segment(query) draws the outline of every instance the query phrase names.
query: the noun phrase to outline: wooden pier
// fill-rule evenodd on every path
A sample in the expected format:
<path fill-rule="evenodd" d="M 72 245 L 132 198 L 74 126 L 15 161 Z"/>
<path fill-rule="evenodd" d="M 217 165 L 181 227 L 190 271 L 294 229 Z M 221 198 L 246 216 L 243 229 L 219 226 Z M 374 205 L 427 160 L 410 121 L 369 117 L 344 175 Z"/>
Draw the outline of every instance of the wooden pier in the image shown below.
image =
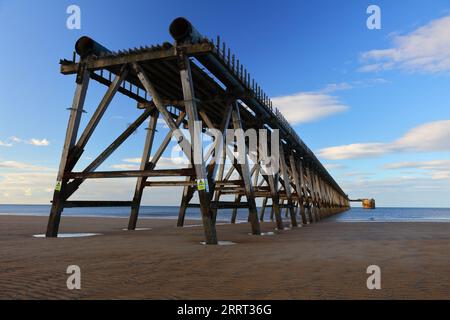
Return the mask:
<path fill-rule="evenodd" d="M 199 207 L 207 244 L 217 244 L 216 221 L 221 209 L 233 209 L 232 222 L 236 222 L 237 208 L 247 208 L 251 234 L 260 235 L 260 223 L 269 207 L 277 229 L 284 229 L 282 209 L 285 209 L 292 227 L 313 223 L 349 208 L 349 199 L 313 153 L 300 138 L 240 62 L 219 38 L 213 41 L 203 37 L 185 18 L 177 18 L 169 25 L 174 42 L 113 52 L 88 37 L 81 37 L 76 44 L 76 55 L 70 60 L 61 60 L 61 73 L 67 75 L 76 75 L 76 87 L 72 105 L 46 233 L 47 237 L 57 237 L 62 209 L 69 207 L 121 206 L 130 208 L 129 230 L 135 230 L 144 187 L 184 186 L 177 225 L 182 228 L 187 207 Z M 72 171 L 117 91 L 133 100 L 141 111 L 141 115 L 81 172 Z M 202 132 L 209 129 L 219 130 L 225 137 L 228 130 L 266 129 L 270 137 L 274 130 L 279 131 L 279 170 L 269 174 L 264 170 L 262 163 L 248 160 L 253 155 L 247 142 L 239 151 L 242 162 L 230 157 L 237 147 L 223 138 L 215 139 L 215 150 L 205 153 L 197 141 L 202 141 Z M 137 178 L 134 197 L 131 201 L 75 201 L 69 199 L 85 180 L 103 178 Z M 139 170 L 123 171 L 96 171 L 98 167 L 147 120 L 148 128 Z M 173 134 L 190 162 L 185 169 L 154 169 L 170 142 Z M 83 131 L 78 133 L 90 79 L 109 87 Z M 158 118 L 162 118 L 170 130 L 159 145 L 154 144 Z M 265 146 L 258 140 L 256 153 L 274 148 L 270 138 Z M 173 180 L 153 181 L 151 177 L 185 177 L 184 181 Z M 195 192 L 198 193 L 199 204 L 191 203 Z M 186 137 L 179 127 L 188 128 L 190 137 Z M 262 198 L 262 207 L 258 213 L 257 198 Z M 225 197 L 234 196 L 235 201 L 220 201 Z M 227 171 L 226 160 L 232 163 Z M 200 129 L 195 123 L 201 123 Z"/>

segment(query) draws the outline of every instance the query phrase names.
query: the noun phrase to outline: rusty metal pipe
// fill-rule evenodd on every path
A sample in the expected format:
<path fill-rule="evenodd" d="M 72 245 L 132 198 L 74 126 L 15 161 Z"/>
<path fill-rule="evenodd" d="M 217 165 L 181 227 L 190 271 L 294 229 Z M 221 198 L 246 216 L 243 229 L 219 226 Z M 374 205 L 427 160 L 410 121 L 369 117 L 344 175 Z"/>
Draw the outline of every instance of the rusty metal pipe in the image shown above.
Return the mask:
<path fill-rule="evenodd" d="M 179 43 L 195 43 L 200 41 L 204 38 L 193 26 L 186 18 L 182 17 L 178 17 L 172 21 L 169 27 L 169 32 L 174 39 Z"/>
<path fill-rule="evenodd" d="M 86 36 L 82 36 L 82 37 L 78 39 L 75 45 L 75 49 L 78 54 L 83 58 L 84 58 L 90 55 L 100 56 L 103 54 L 111 53 L 111 51 L 100 44 L 94 40 Z"/>

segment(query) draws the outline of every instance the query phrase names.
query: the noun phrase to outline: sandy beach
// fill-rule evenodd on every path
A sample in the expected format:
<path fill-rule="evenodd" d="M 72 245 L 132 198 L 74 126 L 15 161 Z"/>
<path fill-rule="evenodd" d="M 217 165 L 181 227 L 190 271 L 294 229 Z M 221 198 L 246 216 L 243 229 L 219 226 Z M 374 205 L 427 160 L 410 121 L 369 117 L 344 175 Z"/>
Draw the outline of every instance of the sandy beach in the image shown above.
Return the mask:
<path fill-rule="evenodd" d="M 265 236 L 252 236 L 248 234 L 250 227 L 246 224 L 217 226 L 219 239 L 237 243 L 229 246 L 203 246 L 203 230 L 196 226 L 177 229 L 173 220 L 140 219 L 139 227 L 153 229 L 131 232 L 123 230 L 128 220 L 120 218 L 91 218 L 63 217 L 60 232 L 95 232 L 103 235 L 85 238 L 67 238 L 49 239 L 32 237 L 44 232 L 47 218 L 26 216 L 0 216 L 0 299 L 450 299 L 450 223 L 351 223 L 325 222 Z M 370 265 L 379 265 L 382 272 L 382 290 L 368 290 L 366 286 L 366 268 Z M 77 265 L 81 267 L 82 290 L 68 290 L 66 286 L 68 265 Z M 261 228 L 266 232 L 273 231 L 273 223 L 265 222 Z M 197 221 L 188 221 L 187 225 L 200 223 Z"/>

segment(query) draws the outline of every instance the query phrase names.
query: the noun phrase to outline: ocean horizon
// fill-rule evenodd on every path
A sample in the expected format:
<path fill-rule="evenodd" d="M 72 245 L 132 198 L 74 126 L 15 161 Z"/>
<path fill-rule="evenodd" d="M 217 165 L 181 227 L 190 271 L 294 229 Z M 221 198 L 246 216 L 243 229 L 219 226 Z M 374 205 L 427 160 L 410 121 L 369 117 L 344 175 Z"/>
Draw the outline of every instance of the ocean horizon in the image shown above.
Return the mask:
<path fill-rule="evenodd" d="M 359 207 L 354 207 L 347 211 L 328 218 L 327 221 L 344 222 L 450 222 L 450 208 L 421 208 L 383 207 L 379 207 L 373 210 L 364 209 Z M 104 207 L 100 208 L 66 208 L 63 213 L 63 216 L 78 217 L 96 217 L 125 218 L 129 216 L 130 210 L 125 207 Z M 0 205 L 0 215 L 25 216 L 48 216 L 50 211 L 50 205 L 8 204 Z M 141 206 L 139 218 L 150 219 L 176 219 L 178 216 L 179 206 Z M 221 209 L 218 213 L 218 221 L 222 222 L 231 220 L 232 209 Z M 197 220 L 201 220 L 200 213 L 198 208 L 188 208 L 186 212 L 186 219 Z M 245 222 L 247 219 L 247 209 L 238 209 L 237 222 Z M 266 221 L 270 216 L 270 208 L 266 208 Z M 285 209 L 282 209 L 282 214 L 285 218 Z"/>

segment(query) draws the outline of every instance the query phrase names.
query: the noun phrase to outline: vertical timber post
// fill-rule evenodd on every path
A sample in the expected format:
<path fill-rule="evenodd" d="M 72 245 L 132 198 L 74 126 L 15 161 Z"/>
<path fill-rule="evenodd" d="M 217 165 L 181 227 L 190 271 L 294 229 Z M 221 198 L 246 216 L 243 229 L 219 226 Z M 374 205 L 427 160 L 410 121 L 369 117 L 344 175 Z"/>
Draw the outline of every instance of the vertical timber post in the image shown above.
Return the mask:
<path fill-rule="evenodd" d="M 276 226 L 278 230 L 283 230 L 284 228 L 283 222 L 282 220 L 279 202 L 278 183 L 278 173 L 274 173 L 276 174 L 268 174 L 267 176 L 268 184 L 269 184 L 272 201 L 272 206 L 271 217 L 272 219 L 275 214 Z"/>
<path fill-rule="evenodd" d="M 64 194 L 68 180 L 63 178 L 66 170 L 66 168 L 71 165 L 68 162 L 76 142 L 79 127 L 84 104 L 90 78 L 90 71 L 87 69 L 85 64 L 80 64 L 80 68 L 77 77 L 77 84 L 75 93 L 70 111 L 70 115 L 62 154 L 59 168 L 57 176 L 57 183 L 54 192 L 51 210 L 47 227 L 46 237 L 57 237 L 58 233 L 61 215 L 64 207 Z"/>
<path fill-rule="evenodd" d="M 309 189 L 310 195 L 310 199 L 309 210 L 312 221 L 314 223 L 318 222 L 316 212 L 316 196 L 312 179 L 310 167 L 309 169 L 309 165 L 307 168 L 306 166 L 306 173 Z"/>
<path fill-rule="evenodd" d="M 290 213 L 291 223 L 292 227 L 298 227 L 298 224 L 296 219 L 296 215 L 293 202 L 292 199 L 292 195 L 290 182 L 290 178 L 288 174 L 287 166 L 285 158 L 284 150 L 282 142 L 280 140 L 280 167 L 284 184 L 285 191 L 286 193 L 287 203 L 288 209 Z"/>
<path fill-rule="evenodd" d="M 313 221 L 310 208 L 306 213 L 305 206 L 306 204 L 310 205 L 310 202 L 308 198 L 308 193 L 305 178 L 305 174 L 304 169 L 303 162 L 301 159 L 298 162 L 299 176 L 300 183 L 304 198 L 303 199 L 302 204 L 300 208 L 302 210 L 303 207 L 303 213 L 307 219 L 310 225 Z"/>
<path fill-rule="evenodd" d="M 299 176 L 299 173 L 296 166 L 294 157 L 292 153 L 291 153 L 289 157 L 289 160 L 296 190 L 297 192 L 298 206 L 300 210 L 300 214 L 302 219 L 302 224 L 306 226 L 307 222 L 304 210 L 303 200 L 302 187 Z"/>
<path fill-rule="evenodd" d="M 267 204 L 268 198 L 266 197 L 265 196 L 262 202 L 261 210 L 260 215 L 260 221 L 263 222 L 264 220 L 264 215 Z"/>
<path fill-rule="evenodd" d="M 253 235 L 261 235 L 260 226 L 258 216 L 257 209 L 251 177 L 251 174 L 249 166 L 249 159 L 247 154 L 247 150 L 248 151 L 243 133 L 242 121 L 241 118 L 238 103 L 234 103 L 234 108 L 232 112 L 232 118 L 233 126 L 235 131 L 240 130 L 242 131 L 243 139 L 238 139 L 237 143 L 242 145 L 240 146 L 238 145 L 239 152 L 243 152 L 242 163 L 236 163 L 240 168 L 239 173 L 241 174 L 244 184 L 244 188 L 249 210 L 249 218 L 251 225 Z"/>
<path fill-rule="evenodd" d="M 182 227 L 184 226 L 185 216 L 188 205 L 191 200 L 193 196 L 195 191 L 195 187 L 191 186 L 184 186 L 182 196 L 177 223 L 177 227 Z M 195 181 L 194 177 L 186 177 L 186 181 Z"/>
<path fill-rule="evenodd" d="M 189 57 L 185 55 L 181 49 L 179 52 L 179 59 L 180 75 L 186 112 L 188 116 L 188 124 L 191 137 L 192 155 L 191 160 L 195 169 L 197 180 L 199 200 L 206 241 L 206 244 L 217 244 L 216 228 L 213 219 L 213 211 L 210 206 L 211 200 L 211 195 L 214 190 L 209 190 L 207 183 L 208 179 L 203 157 L 202 135 L 202 128 L 200 124 L 194 92 L 194 85 L 191 71 L 191 67 Z"/>
<path fill-rule="evenodd" d="M 150 157 L 151 152 L 156 129 L 159 112 L 155 110 L 152 114 L 149 120 L 149 126 L 147 129 L 146 141 L 145 142 L 144 149 L 140 166 L 141 171 L 148 169 Z M 147 178 L 148 177 L 139 177 L 137 180 L 135 191 L 132 203 L 131 212 L 128 226 L 128 230 L 135 230 L 137 222 L 143 192 Z"/>

